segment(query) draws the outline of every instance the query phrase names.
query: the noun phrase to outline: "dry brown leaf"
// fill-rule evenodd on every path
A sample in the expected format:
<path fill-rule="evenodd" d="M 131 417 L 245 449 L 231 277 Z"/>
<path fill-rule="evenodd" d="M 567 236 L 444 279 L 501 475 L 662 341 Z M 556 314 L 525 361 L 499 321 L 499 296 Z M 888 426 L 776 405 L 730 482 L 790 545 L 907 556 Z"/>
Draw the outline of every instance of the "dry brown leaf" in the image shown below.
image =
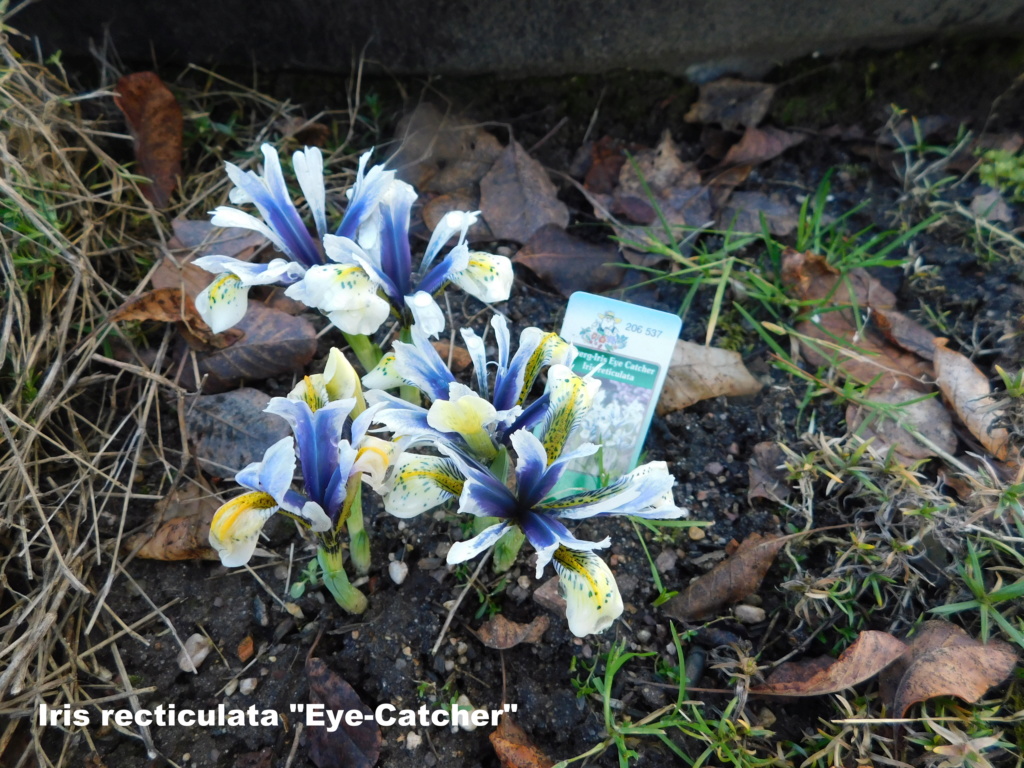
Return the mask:
<path fill-rule="evenodd" d="M 346 719 L 333 731 L 324 726 L 311 726 L 307 728 L 309 743 L 309 757 L 318 768 L 372 768 L 378 761 L 382 738 L 379 725 L 373 720 L 372 711 L 360 698 L 349 683 L 331 669 L 320 658 L 308 657 L 305 668 L 310 691 L 310 703 L 324 705 L 325 709 L 332 712 L 359 711 L 364 716 L 360 725 L 351 725 Z"/>
<path fill-rule="evenodd" d="M 786 457 L 785 453 L 777 443 L 772 441 L 765 441 L 754 446 L 753 455 L 748 465 L 749 488 L 748 493 L 748 501 L 758 498 L 766 498 L 783 504 L 793 491 L 787 483 L 787 471 L 784 465 Z"/>
<path fill-rule="evenodd" d="M 542 165 L 527 154 L 526 150 L 513 140 L 505 149 L 480 182 L 480 208 L 482 216 L 495 238 L 526 244 L 541 227 L 552 224 L 563 229 L 570 223 L 568 207 L 557 198 L 557 190 Z"/>
<path fill-rule="evenodd" d="M 221 504 L 212 491 L 202 480 L 179 487 L 158 503 L 155 507 L 150 531 L 137 534 L 126 541 L 125 546 L 130 551 L 136 550 L 139 558 L 172 561 L 195 559 L 218 560 L 218 556 L 209 543 L 210 522 Z"/>
<path fill-rule="evenodd" d="M 700 176 L 694 163 L 683 161 L 670 132 L 666 130 L 656 148 L 636 152 L 631 162 L 624 163 L 620 171 L 618 185 L 611 195 L 591 194 L 598 218 L 607 219 L 608 213 L 650 226 L 646 227 L 623 226 L 613 221 L 613 229 L 619 238 L 628 243 L 675 243 L 685 236 L 684 228 L 697 229 L 708 226 L 713 218 L 710 190 L 700 184 Z M 666 223 L 671 230 L 671 234 L 664 231 Z"/>
<path fill-rule="evenodd" d="M 243 388 L 228 393 L 197 396 L 187 404 L 186 419 L 188 438 L 194 447 L 193 451 L 204 470 L 218 477 L 231 477 L 250 463 L 261 459 L 266 449 L 279 440 L 291 434 L 291 430 L 285 419 L 262 411 L 270 401 L 270 396 L 251 388 Z"/>
<path fill-rule="evenodd" d="M 799 217 L 799 210 L 795 204 L 779 194 L 768 195 L 760 192 L 734 192 L 717 213 L 716 221 L 719 229 L 739 234 L 761 234 L 764 229 L 761 222 L 762 215 L 769 232 L 774 235 L 782 237 L 787 236 L 796 230 Z"/>
<path fill-rule="evenodd" d="M 931 389 L 924 381 L 932 372 L 928 362 L 890 343 L 873 326 L 858 324 L 855 313 L 869 309 L 895 316 L 895 296 L 863 269 L 855 269 L 842 276 L 819 255 L 787 249 L 783 254 L 782 280 L 796 297 L 805 301 L 827 301 L 829 306 L 818 309 L 812 318 L 796 324 L 798 332 L 819 342 L 813 345 L 805 341 L 801 344 L 801 354 L 813 365 L 835 365 L 844 375 L 863 383 L 895 383 L 924 393 Z M 844 341 L 842 350 L 834 347 Z"/>
<path fill-rule="evenodd" d="M 692 621 L 706 618 L 725 605 L 736 602 L 756 592 L 784 541 L 778 537 L 754 533 L 747 537 L 730 557 L 718 564 L 710 571 L 694 580 L 683 593 L 675 596 L 665 603 L 664 612 L 670 617 L 685 621 Z"/>
<path fill-rule="evenodd" d="M 490 734 L 489 739 L 500 761 L 501 768 L 552 768 L 554 761 L 534 746 L 525 732 L 506 714 L 501 718 L 498 728 Z"/>
<path fill-rule="evenodd" d="M 902 718 L 913 704 L 939 696 L 951 695 L 973 704 L 990 688 L 1002 682 L 1011 674 L 1017 663 L 1017 654 L 1011 646 L 1000 641 L 983 643 L 971 637 L 959 627 L 947 621 L 933 620 L 924 623 L 908 644 L 906 652 L 881 677 L 881 694 L 884 701 L 891 704 L 894 716 Z"/>
<path fill-rule="evenodd" d="M 457 345 L 452 345 L 447 341 L 440 340 L 431 342 L 440 357 L 447 364 L 450 356 L 451 361 L 450 369 L 455 373 L 459 373 L 468 368 L 472 363 L 472 359 L 467 349 Z"/>
<path fill-rule="evenodd" d="M 197 356 L 199 376 L 207 376 L 203 391 L 209 394 L 224 391 L 247 381 L 259 381 L 278 375 L 290 375 L 303 369 L 312 359 L 316 352 L 316 332 L 309 320 L 301 316 L 294 316 L 250 300 L 246 314 L 233 330 L 242 335 L 241 339 L 230 345 Z M 191 366 L 186 366 L 181 382 L 182 386 L 194 387 Z"/>
<path fill-rule="evenodd" d="M 477 633 L 478 638 L 486 647 L 502 650 L 511 648 L 522 643 L 538 643 L 551 624 L 548 616 L 544 615 L 537 616 L 528 624 L 514 622 L 499 613 L 480 627 Z"/>
<path fill-rule="evenodd" d="M 620 173 L 627 160 L 624 147 L 620 141 L 609 136 L 605 136 L 593 143 L 590 152 L 590 164 L 583 181 L 586 190 L 596 194 L 611 194 L 618 184 Z"/>
<path fill-rule="evenodd" d="M 722 166 L 751 165 L 757 165 L 777 157 L 790 148 L 799 144 L 805 140 L 805 135 L 771 127 L 760 128 L 752 127 L 747 128 L 739 142 L 731 147 L 722 161 Z"/>
<path fill-rule="evenodd" d="M 460 193 L 479 198 L 479 183 L 504 150 L 495 136 L 477 125 L 468 124 L 457 116 L 442 113 L 431 104 L 421 103 L 416 109 L 400 121 L 396 133 L 398 150 L 388 165 L 399 170 L 399 177 L 413 185 L 422 194 L 445 194 Z"/>
<path fill-rule="evenodd" d="M 941 453 L 952 454 L 956 447 L 956 437 L 952 428 L 952 418 L 936 397 L 921 400 L 922 392 L 897 385 L 882 384 L 871 387 L 866 396 L 870 402 L 897 406 L 898 421 L 886 418 L 884 413 L 875 407 L 851 404 L 847 407 L 846 418 L 848 429 L 866 440 L 874 438 L 873 446 L 883 454 L 890 448 L 910 462 L 937 456 Z"/>
<path fill-rule="evenodd" d="M 1001 461 L 1007 461 L 1011 455 L 1010 435 L 1007 429 L 994 425 L 1006 416 L 1003 410 L 995 410 L 989 380 L 970 360 L 960 353 L 947 348 L 947 339 L 937 338 L 935 342 L 935 364 L 936 382 L 947 402 L 951 405 L 961 420 L 990 454 Z"/>
<path fill-rule="evenodd" d="M 539 229 L 515 256 L 512 261 L 523 265 L 567 297 L 576 291 L 603 292 L 618 286 L 624 275 L 623 268 L 612 265 L 622 260 L 615 245 L 592 244 L 569 235 L 562 228 L 552 223 Z"/>
<path fill-rule="evenodd" d="M 835 660 L 825 657 L 805 661 L 784 663 L 774 670 L 764 685 L 750 688 L 751 694 L 769 694 L 793 696 L 814 696 L 837 692 L 854 686 L 876 675 L 905 652 L 906 647 L 902 641 L 887 633 L 869 630 L 860 633 L 857 640 Z"/>
<path fill-rule="evenodd" d="M 166 207 L 181 175 L 181 163 L 183 148 L 183 118 L 181 109 L 174 96 L 154 72 L 138 72 L 120 78 L 116 87 L 115 104 L 124 114 L 133 139 L 139 174 L 150 179 L 152 184 L 139 186 L 142 193 L 158 208 Z"/>
<path fill-rule="evenodd" d="M 243 333 L 236 329 L 231 329 L 216 335 L 200 316 L 191 297 L 180 288 L 181 287 L 156 289 L 132 298 L 114 312 L 110 317 L 111 322 L 138 321 L 153 321 L 171 323 L 176 323 L 181 334 L 192 349 L 203 351 L 221 349 L 237 342 Z"/>
<path fill-rule="evenodd" d="M 765 83 L 744 81 L 732 78 L 725 78 L 700 86 L 698 100 L 684 117 L 685 122 L 696 123 L 717 123 L 729 130 L 735 130 L 742 126 L 749 127 L 758 125 L 766 115 L 776 90 L 776 86 Z"/>
<path fill-rule="evenodd" d="M 679 410 L 699 401 L 721 395 L 734 396 L 755 394 L 764 386 L 748 372 L 738 352 L 705 346 L 682 340 L 677 340 L 666 376 L 666 381 L 656 410 L 659 416 Z"/>
<path fill-rule="evenodd" d="M 281 133 L 283 138 L 293 138 L 297 144 L 304 146 L 314 146 L 322 149 L 330 138 L 330 129 L 327 125 L 298 116 L 292 116 L 278 119 L 273 126 Z"/>

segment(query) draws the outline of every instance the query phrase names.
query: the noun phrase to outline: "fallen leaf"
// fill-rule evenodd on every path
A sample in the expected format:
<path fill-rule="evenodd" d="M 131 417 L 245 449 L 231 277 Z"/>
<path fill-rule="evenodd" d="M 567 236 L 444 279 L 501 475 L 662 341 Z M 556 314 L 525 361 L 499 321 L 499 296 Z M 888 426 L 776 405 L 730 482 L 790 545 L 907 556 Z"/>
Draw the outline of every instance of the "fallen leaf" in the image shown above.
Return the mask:
<path fill-rule="evenodd" d="M 593 244 L 574 237 L 555 224 L 549 224 L 538 230 L 514 257 L 513 261 L 523 265 L 566 297 L 579 290 L 597 293 L 609 290 L 619 285 L 624 275 L 623 268 L 613 265 L 622 260 L 616 247 L 610 244 Z"/>
<path fill-rule="evenodd" d="M 776 236 L 782 237 L 790 235 L 796 230 L 799 218 L 799 210 L 795 204 L 779 194 L 768 195 L 760 192 L 734 192 L 719 210 L 716 218 L 718 229 L 738 234 L 761 234 L 764 230 L 761 221 L 762 215 L 769 232 Z"/>
<path fill-rule="evenodd" d="M 125 548 L 136 553 L 138 558 L 172 561 L 195 559 L 218 560 L 218 555 L 209 543 L 209 527 L 214 515 L 221 504 L 210 487 L 199 479 L 177 488 L 155 505 L 149 531 L 137 534 L 125 541 Z"/>
<path fill-rule="evenodd" d="M 154 72 L 138 72 L 120 78 L 116 87 L 115 103 L 125 116 L 128 127 L 134 139 L 134 148 L 139 174 L 150 179 L 152 184 L 140 185 L 140 191 L 158 208 L 166 207 L 181 175 L 181 163 L 183 148 L 183 118 L 181 109 L 174 96 Z"/>
<path fill-rule="evenodd" d="M 350 684 L 333 671 L 319 658 L 308 657 L 305 668 L 310 690 L 310 703 L 323 705 L 326 710 L 334 712 L 360 711 L 364 718 L 359 725 L 351 726 L 345 718 L 333 732 L 324 726 L 307 726 L 309 742 L 309 757 L 318 768 L 373 768 L 379 757 L 382 737 L 379 726 L 372 720 L 372 710 L 363 703 Z"/>
<path fill-rule="evenodd" d="M 805 661 L 784 663 L 774 670 L 763 685 L 750 688 L 750 694 L 769 694 L 793 696 L 814 696 L 838 692 L 856 685 L 874 676 L 901 656 L 906 650 L 904 643 L 888 633 L 868 630 L 860 633 L 857 640 L 836 659 L 822 657 Z"/>
<path fill-rule="evenodd" d="M 738 601 L 756 592 L 779 550 L 785 542 L 778 537 L 754 533 L 746 538 L 732 555 L 692 582 L 683 593 L 673 597 L 665 603 L 664 612 L 670 617 L 685 621 L 699 620 L 710 616 L 721 607 Z"/>
<path fill-rule="evenodd" d="M 512 140 L 480 182 L 480 210 L 492 233 L 499 239 L 525 243 L 540 229 L 548 224 L 564 229 L 569 223 L 568 207 L 557 198 L 557 191 L 541 164 L 529 156 L 519 144 Z"/>
<path fill-rule="evenodd" d="M 730 78 L 724 78 L 719 80 L 700 86 L 699 97 L 684 118 L 687 123 L 718 123 L 728 130 L 735 130 L 740 126 L 757 126 L 766 115 L 777 87 L 768 83 L 751 82 Z"/>
<path fill-rule="evenodd" d="M 748 491 L 748 501 L 758 498 L 764 498 L 781 503 L 785 502 L 793 491 L 787 483 L 787 471 L 785 465 L 786 454 L 777 443 L 772 441 L 763 441 L 753 447 L 753 455 L 748 465 L 749 486 Z"/>
<path fill-rule="evenodd" d="M 847 428 L 866 440 L 874 437 L 873 446 L 883 454 L 891 448 L 899 455 L 910 461 L 916 461 L 941 455 L 935 449 L 947 454 L 952 454 L 956 447 L 957 440 L 952 428 L 952 420 L 948 412 L 934 396 L 923 400 L 921 391 L 886 384 L 872 387 L 865 395 L 869 402 L 896 406 L 896 419 L 887 418 L 885 412 L 872 405 L 848 405 L 846 412 Z"/>
<path fill-rule="evenodd" d="M 525 732 L 506 714 L 501 718 L 498 728 L 490 734 L 489 739 L 500 761 L 501 768 L 552 768 L 554 761 L 534 746 Z"/>
<path fill-rule="evenodd" d="M 1013 224 L 1013 214 L 999 190 L 992 190 L 975 195 L 971 202 L 970 207 L 971 212 L 980 219 L 990 222 L 1000 222 L 1008 224 Z"/>
<path fill-rule="evenodd" d="M 590 165 L 584 177 L 584 186 L 588 191 L 598 194 L 611 194 L 614 190 L 618 183 L 620 173 L 626 162 L 626 156 L 624 148 L 621 142 L 608 136 L 604 136 L 592 145 L 590 155 Z"/>
<path fill-rule="evenodd" d="M 677 244 L 688 232 L 706 227 L 713 221 L 711 191 L 700 184 L 700 176 L 694 163 L 683 161 L 670 132 L 666 130 L 656 148 L 637 151 L 631 161 L 622 166 L 619 176 L 619 182 L 612 195 L 591 195 L 598 218 L 609 219 L 609 214 L 623 216 L 629 220 L 647 225 L 643 227 L 623 226 L 613 220 L 613 228 L 618 238 L 627 243 L 640 245 L 651 244 Z"/>
<path fill-rule="evenodd" d="M 756 394 L 764 386 L 748 372 L 738 352 L 705 346 L 682 340 L 677 340 L 666 376 L 664 387 L 656 409 L 659 416 L 679 410 L 699 401 L 721 395 L 732 396 Z"/>
<path fill-rule="evenodd" d="M 522 643 L 538 643 L 551 624 L 549 617 L 545 615 L 536 616 L 529 624 L 515 623 L 499 613 L 481 626 L 477 632 L 478 639 L 489 648 L 502 650 L 511 648 Z"/>
<path fill-rule="evenodd" d="M 472 359 L 467 349 L 457 345 L 452 345 L 448 342 L 443 340 L 440 340 L 431 342 L 440 357 L 447 364 L 450 356 L 451 360 L 450 368 L 454 373 L 459 373 L 468 368 L 472 363 Z"/>
<path fill-rule="evenodd" d="M 252 462 L 261 459 L 266 449 L 279 440 L 291 434 L 290 426 L 281 417 L 262 412 L 271 399 L 268 395 L 251 388 L 243 388 L 228 393 L 196 396 L 188 405 L 186 416 L 187 437 L 193 445 L 193 452 L 204 470 L 218 477 L 230 477 Z"/>
<path fill-rule="evenodd" d="M 991 455 L 1002 461 L 1009 459 L 1011 454 L 1010 436 L 1008 430 L 995 424 L 1006 416 L 1004 411 L 995 409 L 988 379 L 970 360 L 960 353 L 947 348 L 947 339 L 937 338 L 935 342 L 935 366 L 936 382 L 946 401 L 951 404 L 960 419 Z"/>
<path fill-rule="evenodd" d="M 955 696 L 973 704 L 992 687 L 1002 682 L 1012 673 L 1018 661 L 1016 652 L 1007 644 L 997 640 L 983 643 L 971 637 L 958 626 L 942 620 L 932 620 L 922 624 L 913 638 L 909 641 L 905 652 L 881 677 L 881 693 L 884 701 L 891 703 L 893 715 L 902 718 L 912 705 L 938 696 Z"/>
<path fill-rule="evenodd" d="M 788 248 L 783 254 L 782 279 L 793 295 L 806 302 L 824 302 L 809 318 L 796 324 L 797 332 L 818 342 L 801 341 L 801 355 L 813 365 L 833 365 L 846 376 L 862 383 L 897 383 L 904 387 L 922 392 L 931 390 L 925 381 L 931 374 L 931 367 L 927 361 L 891 343 L 872 325 L 858 322 L 858 314 L 869 309 L 895 317 L 895 296 L 863 269 L 854 269 L 842 275 L 828 264 L 824 257 L 810 252 L 802 253 Z M 913 322 L 904 318 L 905 323 Z"/>
<path fill-rule="evenodd" d="M 389 162 L 389 166 L 398 169 L 399 178 L 411 184 L 422 194 L 441 194 L 460 193 L 479 198 L 479 183 L 505 149 L 494 135 L 477 125 L 467 123 L 457 116 L 442 113 L 431 104 L 422 103 L 398 123 L 396 137 L 399 148 Z"/>
<path fill-rule="evenodd" d="M 757 165 L 777 157 L 790 148 L 799 144 L 805 140 L 805 135 L 772 127 L 758 128 L 750 126 L 745 131 L 739 142 L 731 147 L 722 161 L 722 166 L 751 165 Z"/>
<path fill-rule="evenodd" d="M 200 316 L 191 297 L 180 288 L 155 289 L 130 299 L 110 316 L 110 322 L 137 321 L 145 320 L 177 324 L 179 331 L 192 349 L 204 351 L 223 348 L 235 343 L 243 333 L 235 328 L 216 335 Z"/>
<path fill-rule="evenodd" d="M 246 314 L 233 330 L 243 334 L 241 339 L 230 345 L 198 356 L 199 374 L 208 376 L 206 392 L 223 391 L 246 381 L 260 381 L 277 375 L 290 374 L 303 369 L 315 355 L 317 346 L 315 329 L 306 317 L 297 317 L 250 300 Z M 182 386 L 195 386 L 192 382 L 183 377 Z"/>

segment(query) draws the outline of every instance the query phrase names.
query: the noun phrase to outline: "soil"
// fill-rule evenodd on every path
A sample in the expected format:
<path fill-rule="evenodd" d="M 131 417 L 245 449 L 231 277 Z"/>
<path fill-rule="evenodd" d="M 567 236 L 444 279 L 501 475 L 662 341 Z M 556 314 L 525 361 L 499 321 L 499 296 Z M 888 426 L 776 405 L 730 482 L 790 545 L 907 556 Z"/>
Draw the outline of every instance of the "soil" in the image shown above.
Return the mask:
<path fill-rule="evenodd" d="M 476 707 L 491 709 L 517 703 L 515 718 L 536 746 L 556 760 L 580 755 L 605 738 L 600 699 L 575 692 L 613 642 L 649 656 L 627 667 L 612 692 L 620 717 L 640 718 L 670 701 L 664 669 L 678 666 L 667 619 L 651 602 L 658 596 L 648 560 L 629 521 L 612 518 L 584 522 L 575 533 L 582 538 L 613 537 L 610 555 L 626 607 L 622 619 L 603 635 L 579 639 L 532 597 L 538 582 L 525 550 L 516 567 L 502 578 L 484 570 L 489 597 L 470 589 L 435 656 L 430 654 L 453 601 L 472 570 L 447 568 L 443 554 L 461 531 L 454 515 L 444 512 L 405 522 L 366 504 L 374 567 L 366 586 L 370 609 L 361 617 L 347 616 L 317 588 L 294 600 L 302 614 L 293 616 L 278 602 L 314 551 L 284 519 L 268 525 L 265 546 L 276 557 L 255 567 L 262 583 L 242 569 L 226 570 L 217 563 L 133 561 L 126 568 L 149 599 L 118 577 L 107 603 L 128 624 L 170 601 L 179 600 L 163 613 L 182 638 L 199 630 L 208 634 L 218 647 L 196 675 L 179 670 L 178 645 L 161 620 L 141 628 L 139 641 L 121 641 L 123 663 L 135 687 L 155 686 L 142 705 L 173 704 L 179 709 L 215 709 L 219 703 L 285 712 L 288 727 L 152 728 L 154 743 L 174 764 L 194 766 L 275 766 L 308 764 L 308 731 L 301 735 L 297 755 L 289 758 L 298 730 L 290 705 L 309 700 L 304 664 L 311 651 L 349 682 L 367 705 L 440 706 L 463 694 Z M 902 183 L 823 128 L 859 124 L 869 133 L 881 127 L 889 101 L 915 110 L 916 115 L 947 113 L 953 130 L 962 119 L 980 129 L 994 101 L 1010 87 L 1022 61 L 1020 46 L 1000 43 L 972 48 L 929 48 L 827 62 L 805 61 L 771 76 L 794 85 L 779 92 L 771 121 L 814 128 L 804 143 L 754 171 L 744 189 L 782 192 L 794 200 L 813 194 L 829 170 L 835 169 L 828 213 L 837 217 L 864 202 L 849 228 L 896 229 L 915 219 Z M 747 500 L 748 464 L 755 444 L 772 439 L 797 447 L 810 426 L 810 411 L 803 406 L 807 387 L 771 366 L 768 349 L 748 332 L 739 347 L 749 368 L 768 384 L 759 396 L 706 401 L 654 421 L 647 444 L 646 460 L 665 460 L 677 479 L 676 500 L 697 519 L 715 523 L 701 539 L 680 528 L 643 536 L 653 558 L 666 551 L 674 563 L 660 575 L 667 590 L 682 590 L 691 578 L 709 569 L 730 542 L 754 532 L 784 532 L 788 518 L 781 506 L 764 499 Z M 670 78 L 626 73 L 600 84 L 596 77 L 538 84 L 533 93 L 521 83 L 485 81 L 434 83 L 459 112 L 511 128 L 527 149 L 567 119 L 533 154 L 554 170 L 568 171 L 581 144 L 602 87 L 604 96 L 590 139 L 608 135 L 650 146 L 667 127 L 688 157 L 700 157 L 700 129 L 679 119 L 694 96 L 694 87 Z M 935 268 L 928 281 L 908 281 L 902 270 L 878 270 L 878 276 L 899 295 L 900 308 L 925 322 L 938 315 L 958 340 L 980 354 L 983 368 L 1019 366 L 1020 341 L 996 341 L 1014 327 L 1024 304 L 1024 274 L 1018 261 L 996 258 L 982 261 L 957 228 L 941 225 L 914 240 L 914 257 Z M 786 565 L 776 565 L 759 593 L 769 618 L 755 625 L 741 624 L 727 615 L 686 642 L 686 654 L 698 656 L 730 642 L 748 641 L 767 659 L 777 659 L 802 644 L 809 655 L 831 651 L 788 617 L 778 584 L 786 579 Z M 395 768 L 498 766 L 487 728 L 466 729 L 385 727 L 379 765 Z M 506 311 L 515 337 L 527 324 L 558 328 L 566 300 L 521 269 Z M 473 633 L 493 609 L 518 622 L 549 614 L 552 622 L 542 642 L 496 652 L 483 646 Z M 92 733 L 102 764 L 112 768 L 149 764 L 142 743 L 111 727 Z M 774 704 L 777 738 L 792 739 L 817 726 L 815 706 Z M 676 312 L 686 286 L 665 282 L 625 293 L 629 300 Z M 840 497 L 822 498 L 814 524 L 848 521 L 872 512 Z M 572 232 L 598 239 L 589 206 L 566 184 L 560 191 L 573 212 Z M 655 738 L 635 743 L 641 767 L 675 766 L 680 760 Z M 711 296 L 700 295 L 685 319 L 683 338 L 703 342 Z M 844 432 L 842 407 L 814 403 L 816 430 L 829 435 Z M 692 684 L 728 690 L 728 675 L 709 669 Z M 1002 130 L 1021 130 L 1020 112 L 1001 108 L 994 119 Z M 242 676 L 258 680 L 252 694 L 222 692 L 229 680 Z M 236 650 L 248 636 L 259 654 L 243 674 Z M 406 561 L 409 576 L 398 586 L 386 572 L 391 557 Z M 863 606 L 868 628 L 892 629 L 889 615 L 870 615 L 870 603 Z M 828 550 L 804 551 L 810 570 L 825 570 Z M 480 304 L 454 301 L 456 321 L 477 314 Z M 142 525 L 151 509 L 143 504 L 131 510 L 127 526 Z M 590 765 L 617 766 L 614 749 L 590 761 Z M 75 761 L 82 765 L 92 749 L 80 740 Z M 917 63 L 941 59 L 939 75 Z M 375 84 L 386 106 L 391 83 Z M 321 339 L 321 352 L 339 339 L 329 333 Z M 295 82 L 295 76 L 280 76 L 277 91 Z M 709 708 L 727 700 L 707 693 Z M 1018 98 L 1012 89 L 1002 107 Z"/>

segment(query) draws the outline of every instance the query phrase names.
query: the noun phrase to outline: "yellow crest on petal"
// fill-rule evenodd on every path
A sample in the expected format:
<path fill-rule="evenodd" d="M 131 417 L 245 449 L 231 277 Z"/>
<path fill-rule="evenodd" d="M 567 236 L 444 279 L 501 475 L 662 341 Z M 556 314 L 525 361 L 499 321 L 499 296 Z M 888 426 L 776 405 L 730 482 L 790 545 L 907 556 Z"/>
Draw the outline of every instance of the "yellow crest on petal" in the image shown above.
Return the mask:
<path fill-rule="evenodd" d="M 212 519 L 210 529 L 210 544 L 217 551 L 224 566 L 233 567 L 244 565 L 251 557 L 261 530 L 266 521 L 278 508 L 278 502 L 267 493 L 256 491 L 243 494 L 228 501 L 219 508 Z"/>
<path fill-rule="evenodd" d="M 600 632 L 608 628 L 623 611 L 623 602 L 613 575 L 604 560 L 592 552 L 572 550 L 560 545 L 553 555 L 553 561 L 560 578 L 560 586 L 567 603 L 567 618 L 570 630 L 578 637 Z"/>

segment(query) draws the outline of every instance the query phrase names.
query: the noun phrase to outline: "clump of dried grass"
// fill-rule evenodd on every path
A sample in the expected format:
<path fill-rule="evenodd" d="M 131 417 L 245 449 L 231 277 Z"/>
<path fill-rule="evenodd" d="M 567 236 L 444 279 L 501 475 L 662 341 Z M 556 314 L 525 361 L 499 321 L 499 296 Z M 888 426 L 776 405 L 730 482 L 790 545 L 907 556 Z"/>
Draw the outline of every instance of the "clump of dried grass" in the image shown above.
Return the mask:
<path fill-rule="evenodd" d="M 70 765 L 82 748 L 95 752 L 88 729 L 43 728 L 34 721 L 40 705 L 139 707 L 139 696 L 151 689 L 134 689 L 118 645 L 126 641 L 148 643 L 138 630 L 161 620 L 176 640 L 180 637 L 161 606 L 155 605 L 131 576 L 122 544 L 129 535 L 128 510 L 163 496 L 185 473 L 184 437 L 161 432 L 161 412 L 171 408 L 170 423 L 178 423 L 186 392 L 158 373 L 174 339 L 171 327 L 144 363 L 131 338 L 118 338 L 122 354 L 110 357 L 108 315 L 132 294 L 144 288 L 147 268 L 168 251 L 171 215 L 196 217 L 225 199 L 227 190 L 217 147 L 197 142 L 174 210 L 158 212 L 145 202 L 130 171 L 110 152 L 128 154 L 130 139 L 113 116 L 112 87 L 79 95 L 58 66 L 33 63 L 18 56 L 3 40 L 0 47 L 0 457 L 0 765 Z M 250 122 L 237 128 L 234 141 L 253 148 L 294 111 L 290 106 L 202 71 L 206 86 L 183 94 L 187 117 L 227 102 L 238 106 Z M 130 623 L 119 616 L 106 598 L 127 583 L 149 603 L 150 613 Z M 125 734 L 142 740 L 151 756 L 157 752 L 147 729 Z M 158 479 L 140 489 L 141 467 Z M 104 58 L 102 68 L 107 80 L 119 74 Z M 329 159 L 338 163 L 347 153 L 341 149 Z"/>

